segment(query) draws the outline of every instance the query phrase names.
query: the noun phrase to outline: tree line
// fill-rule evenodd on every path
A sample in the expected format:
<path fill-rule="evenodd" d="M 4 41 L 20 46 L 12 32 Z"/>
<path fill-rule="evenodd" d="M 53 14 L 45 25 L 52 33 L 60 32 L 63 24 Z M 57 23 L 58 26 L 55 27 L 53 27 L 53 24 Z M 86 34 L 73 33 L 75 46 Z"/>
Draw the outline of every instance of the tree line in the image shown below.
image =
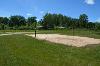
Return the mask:
<path fill-rule="evenodd" d="M 78 17 L 80 18 L 74 18 L 60 14 L 53 14 L 47 13 L 47 14 L 43 16 L 42 22 L 42 26 L 43 25 L 45 29 L 52 28 L 50 29 L 54 28 L 52 29 L 60 27 L 72 29 L 78 28 L 83 29 L 99 29 L 100 31 L 100 23 L 94 22 L 89 22 L 88 17 L 86 14 L 82 14 Z"/>
<path fill-rule="evenodd" d="M 0 28 L 1 30 L 10 29 L 16 29 L 14 30 L 18 29 L 22 30 L 27 29 L 34 29 L 34 23 L 37 22 L 36 17 L 29 17 L 26 19 L 25 17 L 18 15 L 14 15 L 16 16 L 6 17 L 0 17 Z"/>
<path fill-rule="evenodd" d="M 80 29 L 89 29 L 100 30 L 100 23 L 98 22 L 99 23 L 95 22 L 89 22 L 88 17 L 86 14 L 82 14 L 78 17 L 80 18 L 74 18 L 60 14 L 56 14 L 46 13 L 41 20 L 37 21 L 36 19 L 37 19 L 35 16 L 26 18 L 22 16 L 18 15 L 16 15 L 8 17 L 0 17 L 0 30 L 5 30 L 9 29 L 18 30 L 31 30 L 35 29 L 35 24 L 37 24 L 37 26 L 43 26 L 41 27 L 39 28 L 46 29 L 57 29 L 62 28 L 75 29 L 79 28 Z"/>

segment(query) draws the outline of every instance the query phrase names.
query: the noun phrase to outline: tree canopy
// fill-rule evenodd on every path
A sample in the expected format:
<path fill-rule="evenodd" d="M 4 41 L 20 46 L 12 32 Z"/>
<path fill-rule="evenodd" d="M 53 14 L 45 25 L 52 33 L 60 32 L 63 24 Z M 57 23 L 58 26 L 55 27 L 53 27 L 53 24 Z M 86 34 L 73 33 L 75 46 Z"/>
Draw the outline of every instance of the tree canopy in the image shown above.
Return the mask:
<path fill-rule="evenodd" d="M 43 26 L 43 29 L 56 29 L 62 27 L 70 29 L 74 29 L 72 28 L 77 29 L 75 28 L 84 29 L 91 29 L 100 30 L 100 23 L 98 22 L 89 22 L 88 17 L 86 14 L 81 14 L 78 18 L 74 18 L 64 15 L 60 14 L 56 14 L 46 13 L 40 21 L 37 21 L 35 16 L 30 17 L 26 18 L 22 16 L 18 15 L 16 15 L 8 17 L 0 17 L 0 28 L 1 30 L 8 29 L 34 29 L 34 27 L 35 25 L 33 24 L 37 23 L 37 25 L 42 26 Z"/>

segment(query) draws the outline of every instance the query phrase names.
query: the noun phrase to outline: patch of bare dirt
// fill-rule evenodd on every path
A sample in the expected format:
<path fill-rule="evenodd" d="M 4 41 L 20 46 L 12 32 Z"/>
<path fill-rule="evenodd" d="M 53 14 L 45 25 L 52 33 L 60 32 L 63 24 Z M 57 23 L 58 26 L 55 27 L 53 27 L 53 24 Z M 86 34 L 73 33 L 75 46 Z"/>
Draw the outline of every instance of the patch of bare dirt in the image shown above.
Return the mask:
<path fill-rule="evenodd" d="M 80 47 L 93 44 L 100 44 L 100 39 L 97 39 L 86 37 L 72 36 L 65 35 L 53 34 L 37 34 L 37 37 L 36 38 L 40 40 L 46 40 L 51 42 L 58 43 L 66 45 L 73 46 Z M 35 35 L 31 35 L 27 34 L 29 36 L 35 37 Z"/>

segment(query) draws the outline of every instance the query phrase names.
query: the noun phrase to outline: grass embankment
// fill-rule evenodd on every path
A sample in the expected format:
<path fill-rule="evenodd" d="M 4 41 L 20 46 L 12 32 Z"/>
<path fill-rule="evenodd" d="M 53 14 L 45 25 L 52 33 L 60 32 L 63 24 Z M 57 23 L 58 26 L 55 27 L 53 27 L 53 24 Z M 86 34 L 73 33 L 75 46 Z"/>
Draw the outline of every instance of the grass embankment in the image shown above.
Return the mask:
<path fill-rule="evenodd" d="M 60 45 L 53 43 L 49 43 L 51 42 L 37 40 L 27 36 L 23 35 L 13 35 L 11 36 L 1 36 L 0 39 L 0 66 L 100 66 L 100 45 L 96 46 L 95 44 L 95 46 L 79 48 L 66 46 L 62 45 Z"/>

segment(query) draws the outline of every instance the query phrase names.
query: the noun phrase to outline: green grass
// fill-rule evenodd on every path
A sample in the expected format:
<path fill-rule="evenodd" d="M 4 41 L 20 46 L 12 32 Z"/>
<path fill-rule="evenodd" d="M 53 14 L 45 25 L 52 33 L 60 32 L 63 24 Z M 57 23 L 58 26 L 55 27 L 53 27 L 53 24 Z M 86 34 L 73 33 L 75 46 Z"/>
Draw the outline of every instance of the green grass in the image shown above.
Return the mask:
<path fill-rule="evenodd" d="M 5 32 L 0 32 L 0 34 L 5 34 Z"/>
<path fill-rule="evenodd" d="M 49 34 L 47 33 L 52 34 L 56 33 L 59 34 L 69 35 L 82 36 L 95 38 L 100 38 L 100 31 L 96 31 L 83 29 L 75 29 L 74 31 L 70 29 L 71 30 L 67 29 L 60 29 L 56 30 L 37 30 L 37 33 L 41 33 L 39 34 L 44 33 Z M 34 30 L 0 30 L 0 32 L 34 32 Z"/>
<path fill-rule="evenodd" d="M 46 41 L 38 40 L 32 38 L 24 35 L 14 35 L 10 36 L 1 36 L 0 39 L 0 66 L 100 66 L 100 45 L 94 45 L 93 47 L 93 45 L 85 47 L 79 48 L 67 46 L 58 44 L 52 43 Z"/>

